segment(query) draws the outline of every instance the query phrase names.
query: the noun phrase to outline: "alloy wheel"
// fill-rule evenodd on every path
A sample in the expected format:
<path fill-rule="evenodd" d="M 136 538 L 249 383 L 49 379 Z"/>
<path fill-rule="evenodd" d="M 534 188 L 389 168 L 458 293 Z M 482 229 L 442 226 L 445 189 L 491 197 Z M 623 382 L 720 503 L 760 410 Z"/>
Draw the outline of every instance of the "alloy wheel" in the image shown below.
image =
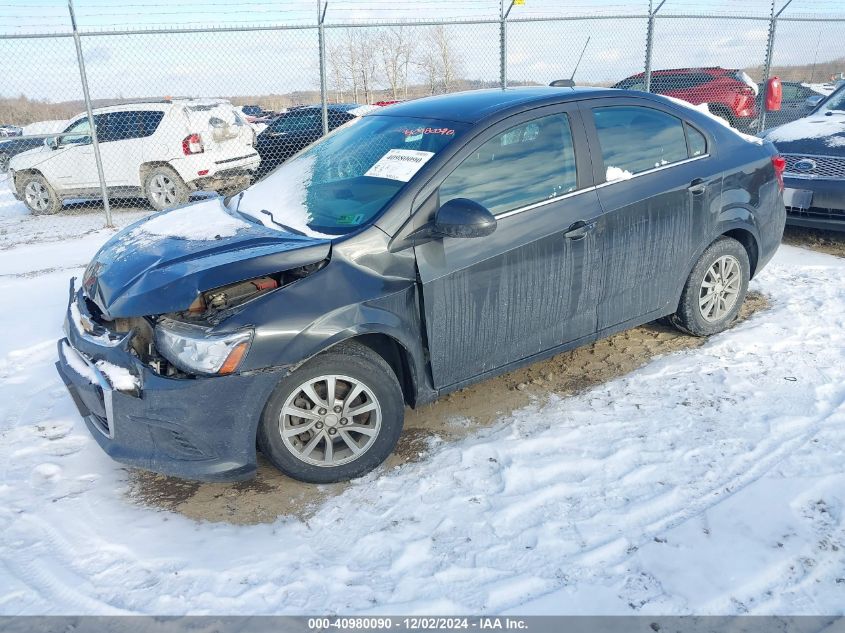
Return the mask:
<path fill-rule="evenodd" d="M 284 444 L 297 459 L 309 464 L 324 467 L 335 467 L 354 461 L 363 455 L 373 444 L 378 436 L 382 421 L 381 407 L 373 391 L 361 381 L 347 376 L 337 375 L 325 375 L 311 379 L 297 387 L 286 400 L 280 415 L 279 430 Z"/>
<path fill-rule="evenodd" d="M 163 207 L 174 204 L 177 200 L 177 196 L 176 183 L 165 174 L 157 174 L 151 179 L 149 187 L 150 194 L 157 206 Z"/>
<path fill-rule="evenodd" d="M 33 180 L 26 185 L 24 192 L 25 199 L 30 208 L 40 212 L 48 209 L 50 205 L 50 196 L 46 187 L 40 182 Z"/>
<path fill-rule="evenodd" d="M 716 260 L 708 269 L 702 282 L 699 293 L 699 308 L 704 321 L 713 322 L 721 320 L 733 309 L 738 297 L 742 281 L 742 271 L 738 260 L 730 255 L 724 255 Z"/>

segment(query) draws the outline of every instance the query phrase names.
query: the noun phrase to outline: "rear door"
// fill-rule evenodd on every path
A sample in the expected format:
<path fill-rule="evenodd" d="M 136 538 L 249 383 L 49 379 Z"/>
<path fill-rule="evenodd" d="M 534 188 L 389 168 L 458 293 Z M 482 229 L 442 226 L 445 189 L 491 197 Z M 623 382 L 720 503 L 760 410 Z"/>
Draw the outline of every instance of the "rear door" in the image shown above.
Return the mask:
<path fill-rule="evenodd" d="M 139 184 L 139 169 L 143 159 L 143 151 L 142 134 L 140 122 L 140 111 L 118 111 L 99 115 L 100 119 L 97 124 L 98 139 L 106 183 L 110 187 L 127 187 Z"/>
<path fill-rule="evenodd" d="M 431 366 L 435 387 L 443 388 L 466 381 L 550 349 L 595 333 L 601 255 L 597 246 L 594 222 L 601 212 L 592 182 L 588 149 L 576 103 L 529 111 L 502 121 L 469 142 L 441 172 L 439 187 L 429 196 L 424 189 L 425 202 L 417 213 L 429 218 L 446 201 L 459 197 L 478 201 L 497 216 L 497 228 L 489 237 L 471 239 L 445 238 L 415 246 L 420 278 Z"/>
<path fill-rule="evenodd" d="M 689 259 L 707 225 L 710 203 L 721 193 L 721 176 L 711 155 L 712 142 L 705 134 L 658 104 L 634 99 L 615 98 L 588 101 L 584 109 L 584 119 L 591 145 L 598 195 L 604 212 L 601 219 L 603 266 L 603 284 L 598 303 L 598 331 L 650 315 L 659 316 L 677 299 L 678 282 L 686 275 Z"/>

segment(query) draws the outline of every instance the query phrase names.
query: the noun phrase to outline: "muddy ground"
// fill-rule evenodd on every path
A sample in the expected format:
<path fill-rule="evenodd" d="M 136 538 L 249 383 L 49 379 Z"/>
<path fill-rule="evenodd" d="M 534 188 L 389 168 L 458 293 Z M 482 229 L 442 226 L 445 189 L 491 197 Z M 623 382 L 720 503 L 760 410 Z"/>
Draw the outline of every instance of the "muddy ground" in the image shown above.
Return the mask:
<path fill-rule="evenodd" d="M 656 356 L 699 346 L 706 340 L 685 335 L 670 327 L 653 323 L 608 338 L 465 389 L 416 410 L 407 409 L 404 431 L 396 451 L 382 468 L 388 469 L 406 462 L 423 459 L 433 441 L 456 441 L 537 398 L 542 399 L 552 394 L 568 396 L 626 373 L 645 364 Z M 295 515 L 305 519 L 324 500 L 341 492 L 346 484 L 316 486 L 295 481 L 280 474 L 259 455 L 259 470 L 256 478 L 247 482 L 228 484 L 205 484 L 185 481 L 135 470 L 130 471 L 130 495 L 134 500 L 152 507 L 175 511 L 193 519 L 244 524 L 271 522 L 282 515 Z M 739 318 L 743 319 L 767 306 L 766 298 L 750 292 Z"/>
<path fill-rule="evenodd" d="M 787 227 L 784 234 L 783 243 L 795 246 L 812 249 L 832 255 L 841 257 L 845 257 L 845 232 L 823 231 L 823 230 L 792 227 Z"/>

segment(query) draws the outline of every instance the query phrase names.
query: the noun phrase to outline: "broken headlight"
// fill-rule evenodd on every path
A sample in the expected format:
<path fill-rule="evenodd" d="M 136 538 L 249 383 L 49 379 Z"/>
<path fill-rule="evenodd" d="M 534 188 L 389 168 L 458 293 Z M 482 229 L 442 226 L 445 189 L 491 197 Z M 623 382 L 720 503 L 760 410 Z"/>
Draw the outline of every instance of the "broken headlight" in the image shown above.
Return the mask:
<path fill-rule="evenodd" d="M 210 334 L 210 328 L 176 321 L 169 319 L 161 319 L 155 328 L 155 345 L 159 353 L 177 368 L 189 373 L 211 375 L 225 375 L 233 373 L 239 367 L 249 348 L 253 334 L 251 330 L 241 331 L 224 335 Z"/>

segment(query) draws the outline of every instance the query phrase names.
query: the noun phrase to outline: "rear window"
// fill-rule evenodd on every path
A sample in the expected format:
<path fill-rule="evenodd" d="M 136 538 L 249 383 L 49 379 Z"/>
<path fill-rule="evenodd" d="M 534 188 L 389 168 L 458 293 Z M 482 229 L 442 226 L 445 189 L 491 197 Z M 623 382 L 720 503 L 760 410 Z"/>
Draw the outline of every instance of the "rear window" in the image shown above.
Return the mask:
<path fill-rule="evenodd" d="M 707 144 L 706 139 L 703 134 L 693 127 L 689 125 L 686 125 L 687 137 L 690 157 L 694 157 L 703 155 L 707 153 Z"/>
<path fill-rule="evenodd" d="M 624 179 L 643 172 L 687 159 L 688 153 L 682 120 L 656 109 L 634 106 L 611 106 L 592 109 L 604 163 L 606 180 L 611 181 Z"/>
<path fill-rule="evenodd" d="M 139 111 L 141 136 L 150 136 L 155 132 L 162 120 L 164 115 L 164 111 Z"/>

